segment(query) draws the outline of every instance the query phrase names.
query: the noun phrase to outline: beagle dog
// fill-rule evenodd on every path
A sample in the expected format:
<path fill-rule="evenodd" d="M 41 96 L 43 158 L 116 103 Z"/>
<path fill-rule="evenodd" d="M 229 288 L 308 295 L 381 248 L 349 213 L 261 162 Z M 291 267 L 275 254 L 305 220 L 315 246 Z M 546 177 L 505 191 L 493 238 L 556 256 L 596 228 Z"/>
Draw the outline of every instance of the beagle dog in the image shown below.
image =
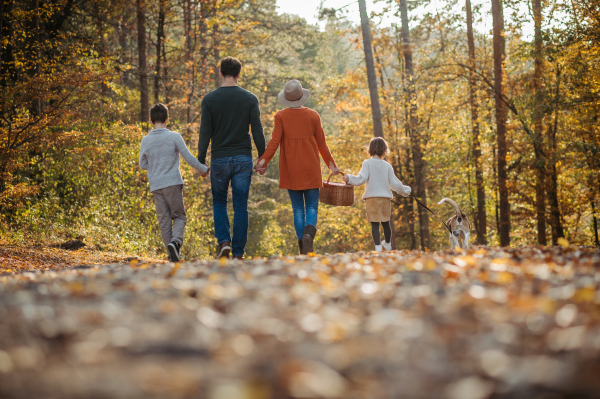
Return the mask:
<path fill-rule="evenodd" d="M 470 234 L 471 225 L 466 216 L 460 209 L 455 202 L 448 198 L 444 198 L 437 204 L 439 205 L 446 203 L 450 204 L 455 210 L 456 214 L 449 219 L 446 224 L 451 231 L 450 238 L 450 248 L 453 249 L 457 246 L 461 248 L 468 248 L 468 242 Z"/>

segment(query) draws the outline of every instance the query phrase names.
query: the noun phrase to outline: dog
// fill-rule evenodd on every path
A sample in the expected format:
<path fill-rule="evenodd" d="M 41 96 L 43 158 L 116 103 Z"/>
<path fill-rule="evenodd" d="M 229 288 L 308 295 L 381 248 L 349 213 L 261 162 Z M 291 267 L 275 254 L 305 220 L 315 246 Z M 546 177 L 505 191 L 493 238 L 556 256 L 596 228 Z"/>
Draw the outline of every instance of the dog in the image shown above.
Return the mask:
<path fill-rule="evenodd" d="M 451 232 L 450 235 L 450 249 L 454 249 L 457 246 L 463 249 L 468 248 L 468 244 L 471 226 L 469 221 L 464 213 L 463 214 L 458 205 L 452 200 L 448 198 L 444 198 L 437 204 L 440 205 L 446 203 L 450 204 L 455 210 L 456 214 L 449 219 L 446 223 Z"/>

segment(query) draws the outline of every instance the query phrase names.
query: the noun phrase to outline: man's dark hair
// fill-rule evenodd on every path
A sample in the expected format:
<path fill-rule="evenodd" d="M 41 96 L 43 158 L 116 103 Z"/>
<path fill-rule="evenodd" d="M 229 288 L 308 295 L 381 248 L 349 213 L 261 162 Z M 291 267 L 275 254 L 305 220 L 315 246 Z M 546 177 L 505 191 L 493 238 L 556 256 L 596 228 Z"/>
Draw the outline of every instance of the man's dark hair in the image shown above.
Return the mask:
<path fill-rule="evenodd" d="M 369 144 L 368 151 L 369 155 L 374 156 L 382 157 L 388 154 L 389 152 L 388 145 L 386 141 L 382 138 L 381 137 L 372 138 Z"/>
<path fill-rule="evenodd" d="M 154 123 L 165 123 L 165 122 L 168 118 L 169 114 L 168 107 L 164 104 L 160 103 L 156 103 L 150 110 L 150 118 L 153 124 Z"/>
<path fill-rule="evenodd" d="M 230 76 L 235 78 L 240 74 L 242 65 L 241 61 L 239 59 L 229 56 L 221 60 L 220 65 L 220 69 L 223 77 Z"/>

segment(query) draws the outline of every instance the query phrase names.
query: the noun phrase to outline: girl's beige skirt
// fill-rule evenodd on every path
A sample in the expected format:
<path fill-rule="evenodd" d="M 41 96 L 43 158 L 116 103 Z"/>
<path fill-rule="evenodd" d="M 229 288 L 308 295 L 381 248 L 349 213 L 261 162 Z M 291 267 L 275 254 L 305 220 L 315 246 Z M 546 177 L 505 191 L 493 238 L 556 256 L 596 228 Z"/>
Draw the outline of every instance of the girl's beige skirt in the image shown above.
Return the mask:
<path fill-rule="evenodd" d="M 369 222 L 386 222 L 390 221 L 391 215 L 391 199 L 387 198 L 377 197 L 365 199 L 367 216 Z"/>

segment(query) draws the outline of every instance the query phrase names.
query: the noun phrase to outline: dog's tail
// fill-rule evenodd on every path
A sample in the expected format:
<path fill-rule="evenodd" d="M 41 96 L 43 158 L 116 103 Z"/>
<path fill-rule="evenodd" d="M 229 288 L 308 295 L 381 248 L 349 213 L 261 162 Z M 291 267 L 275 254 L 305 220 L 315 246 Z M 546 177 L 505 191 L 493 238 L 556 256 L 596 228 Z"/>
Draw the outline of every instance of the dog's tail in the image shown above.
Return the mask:
<path fill-rule="evenodd" d="M 457 204 L 452 200 L 448 198 L 443 198 L 438 204 L 438 205 L 442 205 L 443 203 L 447 203 L 449 204 L 455 209 L 456 213 L 457 216 L 460 217 L 462 216 L 462 212 Z"/>

